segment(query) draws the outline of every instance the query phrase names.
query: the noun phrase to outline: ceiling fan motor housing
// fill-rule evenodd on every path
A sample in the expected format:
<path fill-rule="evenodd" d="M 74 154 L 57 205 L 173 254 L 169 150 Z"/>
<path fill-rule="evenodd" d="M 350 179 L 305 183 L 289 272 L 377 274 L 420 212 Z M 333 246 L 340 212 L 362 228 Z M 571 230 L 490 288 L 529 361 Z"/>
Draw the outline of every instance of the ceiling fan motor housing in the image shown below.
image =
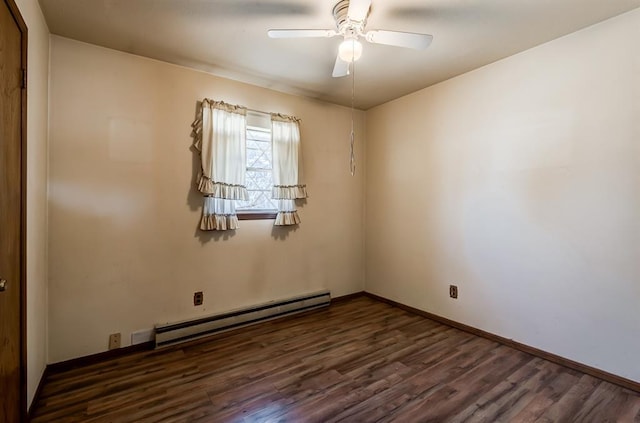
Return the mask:
<path fill-rule="evenodd" d="M 368 16 L 370 10 L 367 10 L 367 14 L 362 21 L 355 21 L 349 18 L 348 15 L 350 0 L 341 0 L 333 7 L 333 13 L 338 32 L 344 36 L 356 37 L 363 34 L 363 31 L 366 24 L 366 19 Z"/>

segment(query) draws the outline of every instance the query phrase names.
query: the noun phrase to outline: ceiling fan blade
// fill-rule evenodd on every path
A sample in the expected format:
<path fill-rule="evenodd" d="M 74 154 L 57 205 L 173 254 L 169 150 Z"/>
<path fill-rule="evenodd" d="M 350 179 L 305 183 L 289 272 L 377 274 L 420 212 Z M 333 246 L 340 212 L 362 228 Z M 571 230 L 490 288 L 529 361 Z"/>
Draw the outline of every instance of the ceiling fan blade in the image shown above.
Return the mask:
<path fill-rule="evenodd" d="M 350 0 L 349 3 L 348 13 L 347 14 L 350 20 L 360 22 L 364 21 L 367 17 L 371 3 L 371 0 Z"/>
<path fill-rule="evenodd" d="M 267 31 L 270 38 L 312 38 L 316 37 L 323 38 L 321 37 L 329 38 L 338 34 L 335 30 L 311 29 L 272 29 Z"/>
<path fill-rule="evenodd" d="M 426 49 L 431 43 L 433 39 L 433 35 L 426 34 L 380 30 L 374 30 L 372 31 L 368 31 L 365 35 L 366 40 L 371 43 L 410 48 L 419 50 Z"/>
<path fill-rule="evenodd" d="M 334 77 L 341 77 L 345 76 L 349 74 L 349 62 L 346 62 L 342 60 L 339 56 L 337 56 L 332 75 Z"/>

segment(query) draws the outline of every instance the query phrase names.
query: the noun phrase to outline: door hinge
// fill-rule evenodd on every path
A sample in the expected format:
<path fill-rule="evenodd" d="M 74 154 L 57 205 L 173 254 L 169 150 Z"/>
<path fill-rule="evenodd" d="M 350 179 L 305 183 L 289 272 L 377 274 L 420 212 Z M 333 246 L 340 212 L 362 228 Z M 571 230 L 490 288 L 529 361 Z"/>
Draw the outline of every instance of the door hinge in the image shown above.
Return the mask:
<path fill-rule="evenodd" d="M 22 74 L 21 87 L 22 89 L 26 89 L 27 87 L 27 73 L 26 69 L 22 69 Z"/>

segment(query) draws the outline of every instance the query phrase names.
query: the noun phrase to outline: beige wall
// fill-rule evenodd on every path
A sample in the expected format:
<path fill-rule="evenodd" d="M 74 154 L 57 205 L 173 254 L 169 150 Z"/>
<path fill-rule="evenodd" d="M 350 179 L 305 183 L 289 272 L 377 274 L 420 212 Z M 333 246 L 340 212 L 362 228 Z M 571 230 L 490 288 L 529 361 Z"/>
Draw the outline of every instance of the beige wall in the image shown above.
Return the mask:
<path fill-rule="evenodd" d="M 203 73 L 54 36 L 52 40 L 51 63 L 49 274 L 50 278 L 49 319 L 50 363 L 106 350 L 109 333 L 122 332 L 123 346 L 129 344 L 131 331 L 150 328 L 156 323 L 176 321 L 325 288 L 337 297 L 364 289 L 363 207 L 364 179 L 362 171 L 354 178 L 348 174 L 348 139 L 350 128 L 350 111 L 346 108 L 227 80 Z M 300 210 L 302 224 L 294 230 L 273 229 L 271 221 L 242 221 L 237 233 L 213 234 L 198 232 L 201 201 L 193 187 L 196 162 L 191 148 L 190 126 L 195 117 L 197 102 L 205 97 L 300 117 L 305 170 L 310 198 Z M 364 113 L 357 113 L 358 149 L 362 155 Z M 204 291 L 204 307 L 194 307 L 191 301 L 194 291 Z"/>
<path fill-rule="evenodd" d="M 640 382 L 640 264 L 640 48 L 640 9 L 613 19 L 373 109 L 367 112 L 366 290 L 406 304 L 516 340 Z M 458 284 L 459 300 L 448 299 L 448 284 Z"/>
<path fill-rule="evenodd" d="M 366 269 L 366 290 L 639 381 L 640 371 L 634 361 L 640 354 L 638 297 L 640 242 L 639 215 L 640 53 L 634 44 L 640 35 L 640 11 L 635 11 L 366 112 L 356 114 L 360 173 L 353 179 L 347 174 L 349 111 L 345 108 L 218 78 L 208 74 L 52 36 L 51 71 L 51 136 L 49 220 L 49 362 L 55 362 L 106 350 L 108 334 L 121 331 L 125 347 L 132 331 L 150 328 L 156 323 L 186 319 L 327 287 L 335 296 L 363 290 Z M 207 97 L 301 117 L 307 179 L 311 198 L 301 210 L 302 224 L 294 231 L 273 230 L 270 221 L 243 222 L 236 234 L 203 234 L 197 231 L 200 201 L 192 186 L 195 163 L 189 132 L 198 100 Z M 46 296 L 46 264 L 30 266 L 30 286 L 37 294 L 30 297 L 30 368 L 30 396 L 43 366 Z M 31 203 L 37 203 L 46 181 L 46 101 L 30 119 L 43 136 L 31 158 L 37 187 L 30 190 Z M 48 252 L 37 241 L 46 231 L 46 203 L 30 219 L 41 234 L 30 233 L 32 263 L 42 263 Z M 364 214 L 363 141 L 367 135 L 367 208 Z M 204 290 L 205 306 L 193 308 L 191 294 Z M 446 289 L 452 282 L 460 287 L 460 299 L 449 300 Z M 366 261 L 364 245 L 363 215 L 366 219 Z"/>
<path fill-rule="evenodd" d="M 27 387 L 28 403 L 30 405 L 46 365 L 47 347 L 47 171 L 48 127 L 48 78 L 49 56 L 49 31 L 36 0 L 16 0 L 17 4 L 28 28 L 28 91 L 27 148 L 27 360 L 28 382 Z"/>

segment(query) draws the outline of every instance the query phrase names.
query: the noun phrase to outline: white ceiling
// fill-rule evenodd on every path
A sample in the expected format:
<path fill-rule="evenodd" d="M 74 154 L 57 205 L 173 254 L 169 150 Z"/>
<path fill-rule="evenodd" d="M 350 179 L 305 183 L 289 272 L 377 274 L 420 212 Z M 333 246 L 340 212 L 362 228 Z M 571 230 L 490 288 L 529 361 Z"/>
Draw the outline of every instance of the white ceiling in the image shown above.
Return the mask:
<path fill-rule="evenodd" d="M 351 103 L 351 77 L 331 78 L 339 39 L 269 39 L 266 33 L 271 28 L 335 29 L 332 9 L 337 0 L 285 0 L 269 1 L 247 0 L 39 0 L 52 33 L 74 39 L 209 72 L 223 77 L 344 105 Z M 420 51 L 365 43 L 363 57 L 356 64 L 356 107 L 366 109 L 471 70 L 638 7 L 640 0 L 373 0 L 367 28 L 429 33 L 435 38 L 428 50 Z"/>

